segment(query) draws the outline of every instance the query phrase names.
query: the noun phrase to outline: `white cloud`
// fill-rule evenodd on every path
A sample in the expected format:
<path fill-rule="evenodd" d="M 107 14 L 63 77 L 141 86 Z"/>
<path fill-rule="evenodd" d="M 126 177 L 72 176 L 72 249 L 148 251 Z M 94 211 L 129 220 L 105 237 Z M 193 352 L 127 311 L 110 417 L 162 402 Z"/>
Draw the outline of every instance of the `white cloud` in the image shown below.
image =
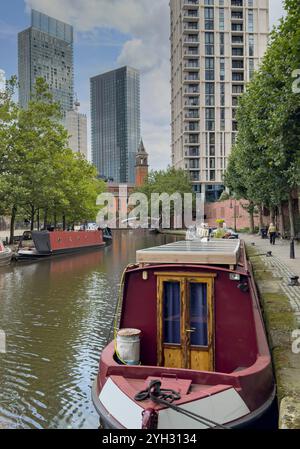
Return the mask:
<path fill-rule="evenodd" d="M 284 15 L 283 0 L 269 0 L 270 8 L 270 23 L 271 27 L 276 24 L 277 24 L 280 18 Z"/>
<path fill-rule="evenodd" d="M 169 30 L 169 0 L 106 0 L 25 0 L 27 7 L 36 9 L 47 14 L 72 24 L 78 32 L 83 33 L 85 37 L 90 35 L 93 39 L 98 28 L 114 29 L 129 37 L 121 49 L 116 65 L 129 65 L 141 70 L 141 99 L 142 121 L 142 132 L 145 145 L 150 155 L 150 161 L 153 168 L 163 168 L 170 162 L 170 103 Z"/>
<path fill-rule="evenodd" d="M 150 161 L 153 168 L 163 168 L 170 162 L 170 138 L 171 134 L 170 125 L 170 69 L 169 60 L 170 56 L 169 45 L 169 0 L 50 0 L 25 0 L 27 7 L 32 7 L 52 16 L 70 23 L 86 38 L 90 36 L 91 40 L 97 40 L 97 29 L 102 28 L 109 30 L 116 30 L 128 37 L 117 58 L 116 65 L 130 65 L 141 70 L 142 74 L 141 85 L 142 131 L 145 145 L 150 155 Z M 283 14 L 282 0 L 270 0 L 270 21 L 273 25 Z"/>

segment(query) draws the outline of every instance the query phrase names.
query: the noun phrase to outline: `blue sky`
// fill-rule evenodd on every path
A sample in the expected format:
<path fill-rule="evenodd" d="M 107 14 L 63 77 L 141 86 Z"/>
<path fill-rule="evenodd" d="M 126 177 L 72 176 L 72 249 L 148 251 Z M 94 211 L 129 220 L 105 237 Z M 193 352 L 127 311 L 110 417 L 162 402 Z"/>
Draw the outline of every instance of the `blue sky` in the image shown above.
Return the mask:
<path fill-rule="evenodd" d="M 152 169 L 163 168 L 170 162 L 170 133 L 169 36 L 169 0 L 8 0 L 2 0 L 0 12 L 0 67 L 9 76 L 17 73 L 17 33 L 30 25 L 30 7 L 72 24 L 76 29 L 74 50 L 75 62 L 75 90 L 81 102 L 83 112 L 89 116 L 89 77 L 122 65 L 129 64 L 141 70 L 142 76 L 141 88 L 142 132 L 146 148 L 150 155 L 150 162 Z M 282 0 L 270 0 L 270 22 L 272 26 L 283 14 Z"/>

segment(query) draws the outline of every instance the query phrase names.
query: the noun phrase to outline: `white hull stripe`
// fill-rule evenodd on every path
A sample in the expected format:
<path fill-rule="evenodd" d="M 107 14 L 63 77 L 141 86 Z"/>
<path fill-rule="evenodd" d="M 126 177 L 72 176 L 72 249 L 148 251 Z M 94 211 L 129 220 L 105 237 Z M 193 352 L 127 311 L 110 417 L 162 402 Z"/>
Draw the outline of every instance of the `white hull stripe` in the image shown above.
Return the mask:
<path fill-rule="evenodd" d="M 232 388 L 210 396 L 179 406 L 184 409 L 205 417 L 220 424 L 225 424 L 243 417 L 250 413 L 250 411 L 238 393 Z M 124 393 L 118 387 L 111 379 L 108 379 L 100 394 L 99 398 L 101 402 L 110 415 L 124 427 L 128 429 L 140 429 L 142 424 L 142 413 L 144 409 L 137 404 Z M 206 426 L 182 414 L 170 409 L 159 410 L 159 414 L 158 429 L 199 429 L 206 428 Z"/>

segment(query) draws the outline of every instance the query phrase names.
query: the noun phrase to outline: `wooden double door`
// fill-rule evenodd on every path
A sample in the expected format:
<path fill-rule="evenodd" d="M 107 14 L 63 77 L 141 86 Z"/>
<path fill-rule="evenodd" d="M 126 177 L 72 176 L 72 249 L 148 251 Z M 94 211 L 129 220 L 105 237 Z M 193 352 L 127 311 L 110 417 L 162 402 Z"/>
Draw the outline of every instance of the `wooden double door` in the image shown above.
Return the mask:
<path fill-rule="evenodd" d="M 157 357 L 159 366 L 207 371 L 214 370 L 214 320 L 213 299 L 214 275 L 203 275 L 188 273 L 157 273 L 157 297 L 158 303 L 157 332 L 158 352 Z"/>

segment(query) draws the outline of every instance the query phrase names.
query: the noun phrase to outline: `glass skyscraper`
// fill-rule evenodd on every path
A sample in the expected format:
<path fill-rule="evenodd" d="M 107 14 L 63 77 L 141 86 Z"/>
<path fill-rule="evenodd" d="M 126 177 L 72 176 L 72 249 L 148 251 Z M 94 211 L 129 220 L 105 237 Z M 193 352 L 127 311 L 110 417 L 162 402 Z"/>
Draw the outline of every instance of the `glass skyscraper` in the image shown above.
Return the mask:
<path fill-rule="evenodd" d="M 18 38 L 18 60 L 19 82 L 19 102 L 21 107 L 26 108 L 31 97 L 33 90 L 36 78 L 43 77 L 49 85 L 55 101 L 60 102 L 64 114 L 73 109 L 74 95 L 73 52 L 73 27 L 32 9 L 31 20 L 31 27 L 19 33 Z"/>
<path fill-rule="evenodd" d="M 99 175 L 105 178 L 113 180 L 114 182 L 131 183 L 135 183 L 135 159 L 141 136 L 140 127 L 140 75 L 138 70 L 126 66 L 91 78 L 91 112 L 92 134 L 92 157 L 94 165 L 97 167 Z"/>

